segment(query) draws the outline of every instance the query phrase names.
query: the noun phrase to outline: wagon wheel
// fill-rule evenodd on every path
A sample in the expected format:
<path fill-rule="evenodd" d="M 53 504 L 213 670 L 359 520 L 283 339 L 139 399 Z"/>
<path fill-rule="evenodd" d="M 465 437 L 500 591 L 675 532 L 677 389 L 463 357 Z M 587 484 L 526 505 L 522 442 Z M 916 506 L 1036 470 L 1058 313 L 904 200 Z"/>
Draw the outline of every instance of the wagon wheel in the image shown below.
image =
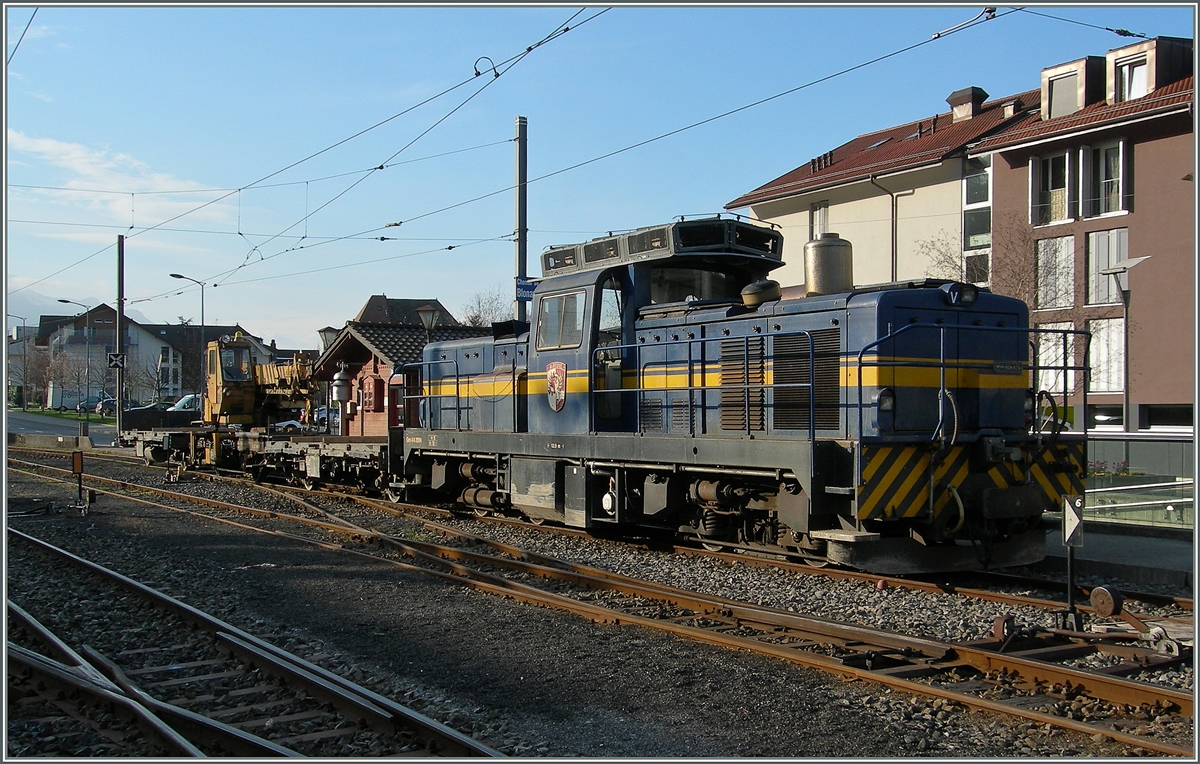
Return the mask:
<path fill-rule="evenodd" d="M 383 490 L 383 495 L 389 502 L 397 504 L 402 503 L 405 498 L 403 489 L 396 489 L 388 488 Z"/>
<path fill-rule="evenodd" d="M 299 480 L 301 486 L 308 491 L 315 491 L 320 483 L 315 479 L 306 477 Z"/>
<path fill-rule="evenodd" d="M 491 510 L 486 508 L 478 507 L 473 507 L 472 509 L 474 514 L 478 517 L 483 518 L 489 517 L 493 514 Z"/>
<path fill-rule="evenodd" d="M 526 520 L 532 524 L 536 526 L 540 526 L 544 525 L 548 521 L 544 518 L 540 517 L 534 517 L 526 516 Z"/>

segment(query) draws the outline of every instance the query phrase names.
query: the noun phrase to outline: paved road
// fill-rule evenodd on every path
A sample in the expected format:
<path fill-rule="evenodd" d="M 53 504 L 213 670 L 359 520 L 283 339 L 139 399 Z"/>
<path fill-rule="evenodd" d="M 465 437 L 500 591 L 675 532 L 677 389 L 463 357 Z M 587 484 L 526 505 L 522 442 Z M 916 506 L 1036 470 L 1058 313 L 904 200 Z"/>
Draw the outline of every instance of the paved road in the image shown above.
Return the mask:
<path fill-rule="evenodd" d="M 9 409 L 7 413 L 7 431 L 12 433 L 69 436 L 79 435 L 79 422 L 61 419 L 36 413 Z M 116 434 L 115 424 L 99 424 L 94 421 L 89 424 L 89 434 L 95 443 L 108 443 Z"/>

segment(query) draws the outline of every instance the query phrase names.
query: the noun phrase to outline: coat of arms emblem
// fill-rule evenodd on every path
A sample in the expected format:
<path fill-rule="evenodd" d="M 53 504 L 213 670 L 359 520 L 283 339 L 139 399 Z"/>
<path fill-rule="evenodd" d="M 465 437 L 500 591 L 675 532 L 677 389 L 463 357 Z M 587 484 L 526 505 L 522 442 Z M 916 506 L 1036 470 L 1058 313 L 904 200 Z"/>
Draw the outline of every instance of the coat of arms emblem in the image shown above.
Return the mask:
<path fill-rule="evenodd" d="M 547 398 L 551 409 L 556 412 L 562 410 L 565 402 L 567 375 L 567 368 L 564 362 L 550 362 L 546 367 Z"/>

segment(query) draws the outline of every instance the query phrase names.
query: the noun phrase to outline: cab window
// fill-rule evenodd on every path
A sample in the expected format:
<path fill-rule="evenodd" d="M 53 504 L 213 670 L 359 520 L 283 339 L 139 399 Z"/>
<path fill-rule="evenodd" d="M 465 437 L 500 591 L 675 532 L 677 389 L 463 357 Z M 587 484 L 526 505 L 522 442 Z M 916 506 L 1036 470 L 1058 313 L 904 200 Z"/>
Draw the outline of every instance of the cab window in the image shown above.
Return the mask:
<path fill-rule="evenodd" d="M 723 272 L 683 267 L 654 267 L 651 272 L 651 303 L 660 304 L 686 301 L 719 299 L 726 300 L 739 298 L 741 288 L 746 284 L 745 280 Z"/>
<path fill-rule="evenodd" d="M 614 277 L 610 277 L 602 288 L 597 346 L 603 346 L 620 344 L 621 340 L 623 308 L 623 298 L 620 282 Z"/>
<path fill-rule="evenodd" d="M 221 350 L 221 363 L 222 377 L 225 381 L 234 382 L 240 382 L 249 381 L 250 377 L 249 348 L 226 348 Z"/>
<path fill-rule="evenodd" d="M 538 319 L 537 348 L 541 350 L 578 347 L 582 343 L 585 300 L 584 291 L 541 298 Z"/>

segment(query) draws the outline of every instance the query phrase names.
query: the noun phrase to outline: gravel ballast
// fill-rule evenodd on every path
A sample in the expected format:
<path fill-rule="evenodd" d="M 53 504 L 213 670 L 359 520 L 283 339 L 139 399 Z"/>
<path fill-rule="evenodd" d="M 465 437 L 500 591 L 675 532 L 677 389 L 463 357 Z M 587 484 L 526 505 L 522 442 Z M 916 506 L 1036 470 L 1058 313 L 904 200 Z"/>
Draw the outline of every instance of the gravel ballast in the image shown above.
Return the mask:
<path fill-rule="evenodd" d="M 595 625 L 574 616 L 473 592 L 428 576 L 103 496 L 85 517 L 74 509 L 29 517 L 12 517 L 16 510 L 72 501 L 74 490 L 8 474 L 9 525 L 108 566 L 166 592 L 460 730 L 509 755 L 564 757 L 885 757 L 1128 756 L 1132 750 L 1112 743 L 889 691 L 876 684 L 846 681 L 778 660 L 694 643 L 637 627 Z M 17 602 L 39 589 L 36 571 L 9 566 L 9 596 Z M 694 559 L 688 562 L 715 592 L 749 600 L 736 588 L 726 592 Z M 871 606 L 902 616 L 906 608 L 902 599 L 882 599 Z M 773 583 L 767 575 L 759 579 L 764 604 L 789 606 L 772 600 Z M 69 608 L 70 592 L 60 593 Z"/>

